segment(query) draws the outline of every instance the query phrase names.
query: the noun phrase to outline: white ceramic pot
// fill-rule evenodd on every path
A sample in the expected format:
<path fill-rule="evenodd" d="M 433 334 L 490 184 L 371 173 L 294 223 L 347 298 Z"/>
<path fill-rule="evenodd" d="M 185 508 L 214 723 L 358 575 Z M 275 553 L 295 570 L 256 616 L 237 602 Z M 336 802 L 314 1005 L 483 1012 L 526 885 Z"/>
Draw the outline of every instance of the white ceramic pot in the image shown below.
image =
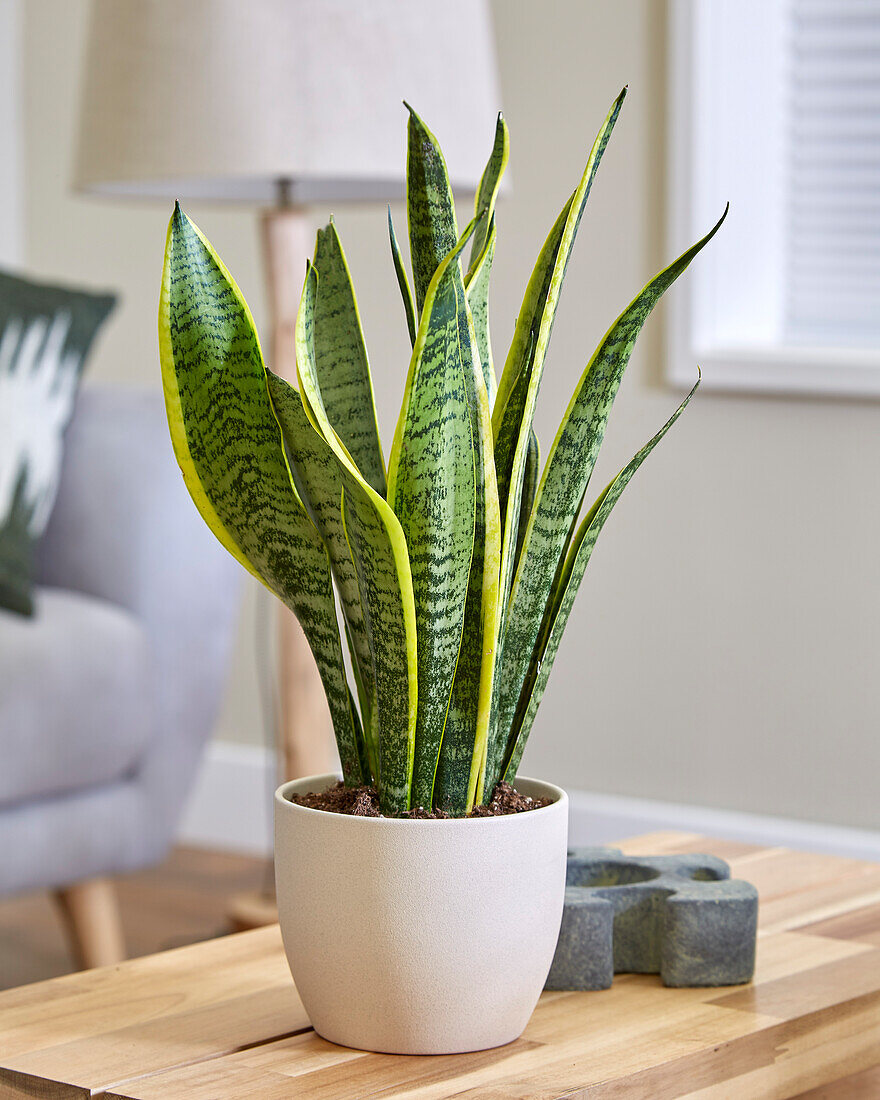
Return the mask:
<path fill-rule="evenodd" d="M 304 808 L 288 801 L 291 794 L 327 789 L 338 777 L 325 775 L 288 782 L 275 795 L 275 863 L 279 919 L 292 975 L 315 1031 L 333 1043 L 366 1050 L 407 1054 L 442 1054 L 484 1049 L 508 1043 L 521 1034 L 536 1004 L 552 962 L 561 921 L 566 873 L 568 798 L 558 786 L 518 777 L 516 788 L 531 797 L 553 797 L 551 806 L 519 814 L 477 819 L 411 820 L 354 817 Z"/>

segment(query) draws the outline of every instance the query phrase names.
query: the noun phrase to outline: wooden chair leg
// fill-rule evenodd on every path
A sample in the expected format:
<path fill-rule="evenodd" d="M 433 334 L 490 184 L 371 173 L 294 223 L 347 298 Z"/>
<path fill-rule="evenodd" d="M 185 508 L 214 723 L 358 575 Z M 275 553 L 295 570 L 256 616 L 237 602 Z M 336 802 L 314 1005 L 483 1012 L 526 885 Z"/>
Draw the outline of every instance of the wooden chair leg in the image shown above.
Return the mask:
<path fill-rule="evenodd" d="M 56 891 L 55 897 L 62 914 L 77 967 L 81 969 L 117 964 L 125 959 L 126 953 L 114 884 L 108 879 L 91 879 Z"/>

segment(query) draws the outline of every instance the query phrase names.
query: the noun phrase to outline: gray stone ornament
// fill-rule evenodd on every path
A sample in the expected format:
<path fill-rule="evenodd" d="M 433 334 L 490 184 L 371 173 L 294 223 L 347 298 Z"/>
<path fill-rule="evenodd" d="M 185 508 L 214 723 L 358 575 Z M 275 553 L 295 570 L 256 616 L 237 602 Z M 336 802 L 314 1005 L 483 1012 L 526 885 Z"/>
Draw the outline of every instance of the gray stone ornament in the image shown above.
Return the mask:
<path fill-rule="evenodd" d="M 658 973 L 666 986 L 720 986 L 750 982 L 754 972 L 758 901 L 757 889 L 745 881 L 731 879 L 728 864 L 710 855 L 693 854 L 634 858 L 626 856 L 617 848 L 577 848 L 569 851 L 564 910 L 557 949 L 545 988 L 549 990 L 598 990 L 610 987 L 614 973 Z"/>

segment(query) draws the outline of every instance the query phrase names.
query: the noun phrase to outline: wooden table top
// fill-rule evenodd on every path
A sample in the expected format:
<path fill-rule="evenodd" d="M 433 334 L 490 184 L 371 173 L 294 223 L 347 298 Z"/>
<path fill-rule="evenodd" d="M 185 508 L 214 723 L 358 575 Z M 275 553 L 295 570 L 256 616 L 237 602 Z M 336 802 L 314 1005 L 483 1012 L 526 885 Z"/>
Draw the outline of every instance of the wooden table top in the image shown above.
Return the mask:
<path fill-rule="evenodd" d="M 730 861 L 733 875 L 751 880 L 761 895 L 757 973 L 753 985 L 718 989 L 666 989 L 656 976 L 619 975 L 610 990 L 585 993 L 545 992 L 523 1037 L 506 1047 L 471 1054 L 423 1057 L 379 1055 L 334 1046 L 313 1033 L 290 977 L 277 925 L 0 993 L 0 1097 L 115 1097 L 133 1100 L 224 1100 L 228 1098 L 339 1100 L 378 1096 L 400 1100 L 550 1100 L 593 1097 L 656 1100 L 681 1097 L 744 1100 L 792 1097 L 880 1064 L 880 864 L 709 839 L 691 834 L 655 833 L 620 844 L 630 855 L 706 851 Z M 846 1095 L 880 1096 L 880 1078 L 869 1073 L 868 1091 Z"/>

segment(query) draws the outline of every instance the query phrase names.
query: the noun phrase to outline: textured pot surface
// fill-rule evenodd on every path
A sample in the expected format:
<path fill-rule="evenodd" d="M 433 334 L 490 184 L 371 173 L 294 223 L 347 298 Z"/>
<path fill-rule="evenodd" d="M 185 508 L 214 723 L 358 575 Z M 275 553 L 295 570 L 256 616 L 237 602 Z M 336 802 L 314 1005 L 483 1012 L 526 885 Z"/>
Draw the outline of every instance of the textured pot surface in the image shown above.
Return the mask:
<path fill-rule="evenodd" d="M 331 1042 L 362 1049 L 405 1054 L 444 1054 L 489 1048 L 512 1041 L 521 1034 L 537 1002 L 552 962 L 559 931 L 565 889 L 568 804 L 566 793 L 549 784 L 517 777 L 516 788 L 526 795 L 555 798 L 553 805 L 519 814 L 477 819 L 411 820 L 354 817 L 303 808 L 288 801 L 291 794 L 327 789 L 338 777 L 328 774 L 285 783 L 275 795 L 275 861 L 279 919 L 292 975 L 315 1030 Z"/>

